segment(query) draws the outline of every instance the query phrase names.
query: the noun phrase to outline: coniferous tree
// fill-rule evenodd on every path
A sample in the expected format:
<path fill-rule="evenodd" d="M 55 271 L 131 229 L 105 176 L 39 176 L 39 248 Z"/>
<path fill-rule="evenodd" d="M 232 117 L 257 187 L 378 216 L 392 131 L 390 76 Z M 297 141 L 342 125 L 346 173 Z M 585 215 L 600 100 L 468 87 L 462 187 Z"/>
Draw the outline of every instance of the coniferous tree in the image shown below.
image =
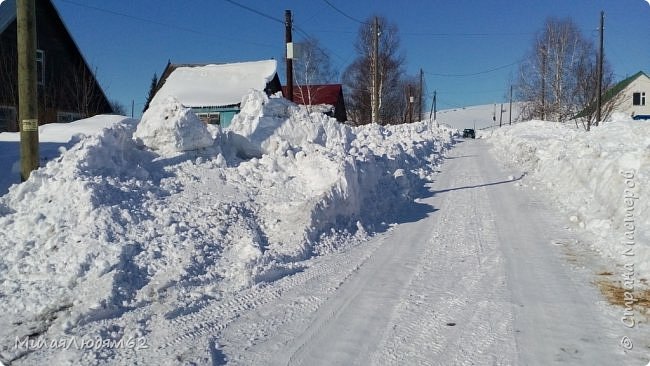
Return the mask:
<path fill-rule="evenodd" d="M 157 90 L 158 79 L 156 74 L 155 72 L 150 85 L 150 89 L 144 106 L 143 112 L 144 112 L 148 109 L 153 98 Z"/>

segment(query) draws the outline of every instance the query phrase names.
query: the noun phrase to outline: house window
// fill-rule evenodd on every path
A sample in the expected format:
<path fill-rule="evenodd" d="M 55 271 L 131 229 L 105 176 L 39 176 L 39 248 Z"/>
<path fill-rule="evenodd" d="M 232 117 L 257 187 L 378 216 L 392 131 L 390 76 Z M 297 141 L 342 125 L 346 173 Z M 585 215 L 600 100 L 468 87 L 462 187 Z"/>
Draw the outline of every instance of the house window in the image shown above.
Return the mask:
<path fill-rule="evenodd" d="M 45 76 L 44 75 L 45 71 L 44 64 L 45 52 L 42 50 L 37 50 L 36 53 L 37 78 L 38 85 L 44 85 Z"/>
<path fill-rule="evenodd" d="M 645 92 L 637 92 L 633 93 L 633 105 L 636 106 L 645 106 Z"/>
<path fill-rule="evenodd" d="M 75 121 L 84 118 L 83 114 L 71 112 L 57 112 L 57 123 L 67 123 Z"/>
<path fill-rule="evenodd" d="M 196 114 L 202 122 L 206 123 L 207 124 L 213 124 L 217 125 L 220 124 L 220 113 L 218 112 L 210 112 L 208 113 L 196 113 Z"/>
<path fill-rule="evenodd" d="M 4 132 L 9 130 L 10 126 L 14 126 L 16 122 L 16 111 L 14 107 L 0 106 L 0 132 Z"/>

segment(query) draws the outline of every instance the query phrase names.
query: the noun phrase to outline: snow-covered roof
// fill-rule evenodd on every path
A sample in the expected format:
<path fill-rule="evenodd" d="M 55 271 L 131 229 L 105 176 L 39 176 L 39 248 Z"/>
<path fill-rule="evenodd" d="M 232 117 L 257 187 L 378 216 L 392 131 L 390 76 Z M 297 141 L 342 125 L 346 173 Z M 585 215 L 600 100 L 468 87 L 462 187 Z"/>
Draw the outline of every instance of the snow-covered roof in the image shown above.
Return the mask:
<path fill-rule="evenodd" d="M 260 61 L 220 64 L 181 66 L 175 68 L 164 82 L 152 100 L 152 104 L 164 101 L 169 97 L 174 97 L 187 107 L 218 106 L 232 105 L 240 103 L 243 96 L 247 94 L 250 89 L 264 90 L 267 84 L 276 75 L 277 65 L 276 59 Z"/>

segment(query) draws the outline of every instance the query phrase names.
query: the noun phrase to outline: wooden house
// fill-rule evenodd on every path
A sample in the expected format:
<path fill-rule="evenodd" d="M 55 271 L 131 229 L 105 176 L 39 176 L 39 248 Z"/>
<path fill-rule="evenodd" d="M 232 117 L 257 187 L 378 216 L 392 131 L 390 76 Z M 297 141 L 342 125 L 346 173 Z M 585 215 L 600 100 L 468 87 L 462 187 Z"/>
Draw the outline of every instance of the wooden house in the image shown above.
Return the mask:
<path fill-rule="evenodd" d="M 241 100 L 251 89 L 262 90 L 269 95 L 281 91 L 281 86 L 277 71 L 277 62 L 273 60 L 219 64 L 176 64 L 168 63 L 158 83 L 155 94 L 151 101 L 152 105 L 161 102 L 170 97 L 177 99 L 184 106 L 192 109 L 204 122 L 212 124 L 219 124 L 223 127 L 228 127 L 235 114 L 239 112 Z"/>
<path fill-rule="evenodd" d="M 36 16 L 37 48 L 36 54 L 37 70 L 39 123 L 67 122 L 104 113 L 112 113 L 112 107 L 90 69 L 51 0 L 35 0 Z M 17 42 L 16 0 L 0 0 L 0 131 L 18 131 Z"/>
<path fill-rule="evenodd" d="M 344 98 L 341 84 L 326 84 L 324 85 L 294 85 L 293 92 L 293 101 L 298 104 L 305 105 L 326 107 L 320 109 L 326 114 L 337 119 L 340 123 L 347 121 L 347 116 Z M 283 94 L 287 96 L 287 88 L 283 86 Z"/>

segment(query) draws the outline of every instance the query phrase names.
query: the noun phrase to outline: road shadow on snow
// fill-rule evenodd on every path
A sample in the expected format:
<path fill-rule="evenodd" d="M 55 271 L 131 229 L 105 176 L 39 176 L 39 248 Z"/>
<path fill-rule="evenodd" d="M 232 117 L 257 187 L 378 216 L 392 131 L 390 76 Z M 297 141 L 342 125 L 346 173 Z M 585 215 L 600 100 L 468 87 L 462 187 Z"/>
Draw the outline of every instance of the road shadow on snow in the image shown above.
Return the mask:
<path fill-rule="evenodd" d="M 495 182 L 476 185 L 457 187 L 440 190 L 432 190 L 433 194 L 445 193 L 448 192 L 467 189 L 471 189 L 490 186 L 498 185 L 516 182 L 521 180 L 527 174 L 524 172 L 518 177 L 511 180 L 506 180 Z"/>
<path fill-rule="evenodd" d="M 451 157 L 445 156 L 442 158 L 445 160 L 451 160 L 465 158 L 476 157 L 479 155 L 463 155 L 459 156 L 455 156 Z"/>

